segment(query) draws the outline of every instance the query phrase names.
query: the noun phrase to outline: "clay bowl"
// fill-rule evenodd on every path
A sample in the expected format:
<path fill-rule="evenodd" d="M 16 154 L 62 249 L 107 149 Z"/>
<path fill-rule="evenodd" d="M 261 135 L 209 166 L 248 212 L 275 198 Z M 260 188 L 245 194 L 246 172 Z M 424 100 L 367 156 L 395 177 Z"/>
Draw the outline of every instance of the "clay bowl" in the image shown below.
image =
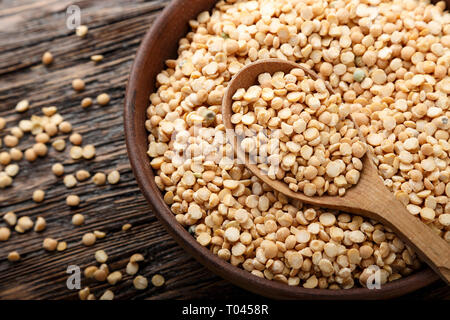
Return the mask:
<path fill-rule="evenodd" d="M 308 289 L 301 287 L 295 287 L 257 277 L 244 270 L 234 266 L 222 260 L 208 250 L 197 243 L 193 236 L 178 223 L 168 207 L 163 200 L 162 194 L 155 184 L 153 171 L 147 154 L 147 132 L 144 125 L 146 118 L 146 110 L 149 104 L 148 98 L 150 93 L 154 92 L 156 75 L 165 67 L 164 61 L 176 57 L 179 39 L 186 35 L 188 31 L 188 21 L 196 17 L 200 12 L 211 9 L 217 1 L 213 0 L 173 0 L 165 9 L 146 34 L 137 53 L 130 75 L 125 98 L 124 125 L 128 154 L 135 177 L 144 196 L 153 207 L 153 211 L 168 231 L 179 244 L 202 264 L 214 273 L 238 286 L 257 294 L 272 298 L 287 299 L 386 299 L 400 296 L 426 286 L 437 280 L 438 276 L 428 268 L 424 269 L 402 279 L 384 285 L 379 289 L 356 288 L 347 290 Z"/>

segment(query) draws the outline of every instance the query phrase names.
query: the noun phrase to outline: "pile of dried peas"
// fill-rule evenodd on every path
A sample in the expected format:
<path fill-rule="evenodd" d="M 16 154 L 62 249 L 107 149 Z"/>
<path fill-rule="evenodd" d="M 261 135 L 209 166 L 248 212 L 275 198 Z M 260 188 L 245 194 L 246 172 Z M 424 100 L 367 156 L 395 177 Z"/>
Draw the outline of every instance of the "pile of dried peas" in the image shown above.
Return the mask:
<path fill-rule="evenodd" d="M 212 12 L 203 12 L 190 22 L 191 31 L 179 42 L 178 59 L 165 61 L 168 67 L 157 76 L 158 90 L 150 96 L 146 126 L 149 132 L 149 155 L 156 174 L 156 182 L 177 220 L 194 234 L 198 242 L 223 259 L 260 277 L 309 288 L 347 289 L 359 284 L 364 286 L 372 274 L 378 270 L 382 284 L 410 274 L 421 266 L 415 254 L 392 231 L 375 221 L 358 216 L 311 207 L 285 197 L 261 182 L 233 158 L 225 156 L 231 154 L 220 112 L 222 98 L 228 82 L 243 66 L 260 59 L 271 58 L 288 59 L 314 69 L 343 98 L 341 107 L 352 113 L 371 150 L 375 153 L 380 174 L 386 185 L 409 210 L 450 243 L 450 167 L 449 118 L 450 14 L 444 11 L 444 1 L 431 6 L 427 1 L 405 0 L 382 1 L 378 0 L 359 1 L 267 0 L 252 1 L 230 0 L 218 2 Z"/>
<path fill-rule="evenodd" d="M 358 182 L 363 165 L 361 159 L 366 151 L 366 145 L 360 139 L 356 128 L 349 114 L 350 108 L 340 107 L 340 95 L 330 93 L 323 79 L 314 80 L 301 69 L 294 69 L 289 73 L 277 72 L 273 74 L 263 73 L 258 76 L 258 84 L 251 86 L 246 90 L 242 88 L 238 89 L 233 96 L 231 123 L 235 125 L 235 130 L 240 139 L 238 143 L 243 151 L 250 155 L 249 160 L 257 164 L 258 168 L 272 180 L 282 180 L 295 192 L 302 192 L 308 196 L 328 194 L 343 196 L 347 189 Z"/>

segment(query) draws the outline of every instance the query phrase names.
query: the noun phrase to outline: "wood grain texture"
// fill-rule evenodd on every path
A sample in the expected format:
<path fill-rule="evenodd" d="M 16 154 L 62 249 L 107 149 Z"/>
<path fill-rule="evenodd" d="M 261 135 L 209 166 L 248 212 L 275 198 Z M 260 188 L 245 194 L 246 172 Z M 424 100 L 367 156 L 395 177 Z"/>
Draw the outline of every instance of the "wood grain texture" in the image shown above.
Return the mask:
<path fill-rule="evenodd" d="M 47 221 L 47 229 L 42 233 L 29 232 L 21 235 L 14 232 L 8 241 L 0 243 L 0 299 L 75 299 L 78 292 L 66 289 L 66 266 L 74 264 L 83 268 L 94 264 L 94 252 L 100 248 L 108 252 L 110 268 L 123 270 L 129 257 L 136 252 L 143 253 L 146 259 L 138 273 L 149 277 L 160 272 L 166 279 L 166 285 L 160 288 L 151 287 L 139 293 L 132 286 L 132 278 L 128 276 L 118 285 L 112 288 L 118 299 L 250 298 L 254 296 L 213 275 L 196 262 L 175 243 L 157 220 L 139 190 L 130 169 L 123 136 L 122 121 L 123 100 L 127 78 L 138 45 L 144 34 L 168 1 L 164 0 L 148 1 L 114 0 L 104 1 L 18 0 L 0 2 L 0 116 L 7 119 L 9 129 L 23 117 L 38 113 L 43 106 L 56 105 L 63 116 L 72 123 L 75 131 L 83 134 L 84 144 L 93 143 L 97 150 L 96 158 L 89 161 L 69 161 L 68 148 L 63 154 L 51 150 L 49 156 L 31 165 L 24 160 L 19 163 L 21 170 L 12 187 L 0 191 L 0 215 L 12 210 L 20 216 L 28 215 L 34 219 L 42 215 Z M 72 190 L 66 189 L 61 179 L 53 176 L 50 168 L 54 162 L 63 162 L 68 174 L 82 168 L 93 172 L 120 169 L 122 179 L 118 185 L 97 187 L 85 181 Z M 82 10 L 82 23 L 89 26 L 89 34 L 82 40 L 65 27 L 66 9 L 69 4 L 77 4 Z M 407 296 L 411 298 L 450 298 L 450 290 L 440 282 Z M 111 95 L 109 106 L 101 107 L 95 104 L 86 111 L 79 106 L 84 97 L 94 97 L 103 91 Z M 52 237 L 68 242 L 69 248 L 63 252 L 48 253 L 41 248 L 44 237 Z M 94 230 L 107 231 L 107 238 L 97 241 L 95 246 L 87 248 L 80 243 L 83 233 Z M 30 99 L 31 109 L 20 117 L 14 110 L 15 103 L 24 98 Z M 69 209 L 63 200 L 71 193 L 80 195 L 82 202 L 77 209 Z M 46 201 L 36 205 L 30 198 L 36 188 L 46 189 Z M 78 76 L 86 81 L 86 90 L 76 94 L 71 87 L 71 81 Z M 84 213 L 87 222 L 79 228 L 70 224 L 73 213 Z M 54 63 L 48 67 L 41 66 L 41 55 L 48 50 L 54 54 Z M 89 285 L 98 296 L 110 285 L 87 282 L 83 279 L 83 285 Z M 5 257 L 12 250 L 20 251 L 22 261 L 12 264 Z M 104 54 L 104 61 L 96 64 L 88 60 L 92 54 Z M 20 148 L 24 149 L 32 145 L 32 139 L 28 137 L 21 141 Z M 121 225 L 129 222 L 134 226 L 127 232 L 121 231 Z M 0 132 L 1 138 L 9 131 Z"/>

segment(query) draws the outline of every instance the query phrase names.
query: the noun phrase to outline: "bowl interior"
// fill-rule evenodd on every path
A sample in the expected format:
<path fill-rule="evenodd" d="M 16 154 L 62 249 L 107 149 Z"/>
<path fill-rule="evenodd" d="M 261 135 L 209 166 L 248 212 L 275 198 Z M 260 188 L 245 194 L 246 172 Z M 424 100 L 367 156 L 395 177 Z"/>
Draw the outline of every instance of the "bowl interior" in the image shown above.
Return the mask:
<path fill-rule="evenodd" d="M 428 268 L 396 281 L 383 285 L 381 289 L 371 290 L 364 288 L 356 288 L 345 290 L 311 289 L 290 286 L 277 282 L 259 278 L 242 269 L 233 266 L 229 263 L 222 260 L 198 243 L 175 219 L 173 214 L 163 200 L 162 194 L 154 182 L 154 174 L 147 153 L 147 133 L 144 123 L 146 119 L 146 110 L 149 104 L 149 96 L 155 89 L 155 80 L 158 73 L 165 67 L 165 60 L 177 57 L 178 42 L 188 31 L 188 20 L 195 18 L 200 12 L 211 9 L 215 4 L 216 0 L 173 0 L 166 8 L 144 37 L 136 56 L 128 82 L 125 101 L 124 118 L 124 126 L 128 153 L 132 168 L 142 193 L 151 204 L 154 212 L 169 232 L 181 246 L 191 254 L 201 263 L 218 275 L 245 289 L 264 296 L 283 299 L 384 299 L 399 296 L 425 286 L 437 280 L 438 276 Z"/>

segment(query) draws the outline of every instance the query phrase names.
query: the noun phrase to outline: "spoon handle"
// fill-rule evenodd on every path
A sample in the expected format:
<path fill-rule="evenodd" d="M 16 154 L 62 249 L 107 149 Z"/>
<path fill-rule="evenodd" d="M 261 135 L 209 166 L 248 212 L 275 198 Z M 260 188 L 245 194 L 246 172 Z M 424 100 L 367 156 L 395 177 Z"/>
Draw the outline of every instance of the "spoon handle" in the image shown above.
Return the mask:
<path fill-rule="evenodd" d="M 402 203 L 394 198 L 390 192 L 386 189 L 386 194 L 385 201 L 380 201 L 379 194 L 375 199 L 372 195 L 377 194 L 376 192 L 369 194 L 367 198 L 362 201 L 360 208 L 366 211 L 369 217 L 379 220 L 394 230 L 410 247 L 414 249 L 421 259 L 427 263 L 448 284 L 450 284 L 450 244 L 448 243 L 433 231 L 430 227 L 426 226 L 409 212 Z"/>

